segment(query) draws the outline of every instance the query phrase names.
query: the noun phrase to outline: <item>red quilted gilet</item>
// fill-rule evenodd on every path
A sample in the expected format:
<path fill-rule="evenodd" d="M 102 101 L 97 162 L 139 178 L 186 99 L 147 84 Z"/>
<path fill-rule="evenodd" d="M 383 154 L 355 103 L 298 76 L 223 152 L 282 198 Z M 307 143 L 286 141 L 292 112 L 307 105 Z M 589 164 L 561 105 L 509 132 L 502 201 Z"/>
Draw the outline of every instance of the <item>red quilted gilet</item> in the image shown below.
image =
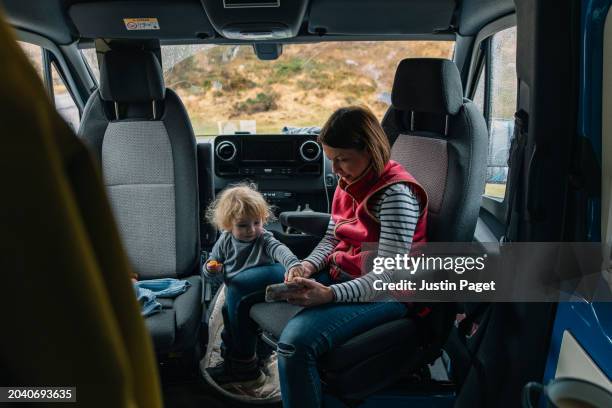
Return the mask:
<path fill-rule="evenodd" d="M 366 253 L 362 253 L 362 243 L 378 243 L 380 233 L 380 224 L 368 210 L 368 200 L 377 192 L 393 184 L 400 183 L 407 183 L 418 196 L 422 210 L 418 220 L 413 238 L 413 243 L 426 242 L 427 198 L 427 194 L 420 184 L 399 164 L 393 161 L 389 161 L 381 175 L 377 175 L 371 167 L 361 177 L 349 184 L 341 180 L 335 192 L 332 204 L 332 217 L 335 223 L 335 235 L 340 241 L 328 259 L 332 278 L 338 280 L 341 270 L 356 278 L 368 272 L 362 268 Z"/>

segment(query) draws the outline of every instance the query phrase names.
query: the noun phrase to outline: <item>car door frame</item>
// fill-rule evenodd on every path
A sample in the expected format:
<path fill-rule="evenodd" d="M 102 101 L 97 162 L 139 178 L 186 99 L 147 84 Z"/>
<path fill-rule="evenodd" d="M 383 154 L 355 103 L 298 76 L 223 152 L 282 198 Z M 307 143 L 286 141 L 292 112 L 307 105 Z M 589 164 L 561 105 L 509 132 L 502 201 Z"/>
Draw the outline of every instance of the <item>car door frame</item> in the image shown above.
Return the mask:
<path fill-rule="evenodd" d="M 473 100 L 481 75 L 487 75 L 484 83 L 483 114 L 489 127 L 490 103 L 490 88 L 491 84 L 489 78 L 491 74 L 491 41 L 494 35 L 506 29 L 516 26 L 517 22 L 516 14 L 510 14 L 491 22 L 483 27 L 476 36 L 472 52 L 469 72 L 465 88 L 465 96 Z M 481 242 L 499 241 L 503 234 L 505 226 L 505 216 L 507 208 L 507 198 L 510 190 L 506 188 L 504 199 L 494 198 L 483 193 L 479 218 L 475 235 L 475 240 Z"/>
<path fill-rule="evenodd" d="M 92 91 L 97 88 L 97 86 L 90 74 L 83 57 L 78 47 L 76 42 L 65 45 L 59 45 L 45 37 L 28 31 L 16 29 L 17 40 L 41 47 L 43 56 L 42 62 L 43 68 L 44 85 L 52 101 L 54 102 L 52 86 L 51 87 L 52 74 L 51 65 L 54 65 L 58 74 L 64 83 L 76 106 L 79 111 L 79 115 L 82 115 L 87 100 Z"/>

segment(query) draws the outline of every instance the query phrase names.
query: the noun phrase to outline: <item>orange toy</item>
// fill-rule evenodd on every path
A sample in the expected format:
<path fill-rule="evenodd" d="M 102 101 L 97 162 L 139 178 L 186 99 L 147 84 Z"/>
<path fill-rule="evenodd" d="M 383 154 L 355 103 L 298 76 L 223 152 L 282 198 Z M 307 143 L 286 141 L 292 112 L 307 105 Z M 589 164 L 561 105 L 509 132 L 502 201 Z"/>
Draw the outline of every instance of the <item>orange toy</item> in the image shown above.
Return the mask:
<path fill-rule="evenodd" d="M 207 270 L 216 272 L 220 270 L 222 266 L 222 264 L 215 260 L 212 260 L 208 262 L 206 266 L 207 268 Z"/>

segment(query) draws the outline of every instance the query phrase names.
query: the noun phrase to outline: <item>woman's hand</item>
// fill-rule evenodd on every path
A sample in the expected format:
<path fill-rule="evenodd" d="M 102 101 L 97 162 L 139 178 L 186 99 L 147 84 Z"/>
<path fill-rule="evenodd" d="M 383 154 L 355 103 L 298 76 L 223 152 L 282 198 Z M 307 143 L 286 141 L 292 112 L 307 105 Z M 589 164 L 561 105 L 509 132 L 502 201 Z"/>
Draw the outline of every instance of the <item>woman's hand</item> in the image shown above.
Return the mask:
<path fill-rule="evenodd" d="M 305 272 L 304 276 L 302 277 L 309 278 L 317 272 L 316 268 L 311 262 L 307 261 L 301 261 L 302 267 L 304 268 Z"/>
<path fill-rule="evenodd" d="M 301 285 L 302 289 L 292 294 L 288 297 L 287 302 L 293 304 L 306 307 L 315 306 L 332 302 L 334 298 L 332 289 L 321 284 L 314 280 L 301 277 L 294 277 L 291 284 Z"/>

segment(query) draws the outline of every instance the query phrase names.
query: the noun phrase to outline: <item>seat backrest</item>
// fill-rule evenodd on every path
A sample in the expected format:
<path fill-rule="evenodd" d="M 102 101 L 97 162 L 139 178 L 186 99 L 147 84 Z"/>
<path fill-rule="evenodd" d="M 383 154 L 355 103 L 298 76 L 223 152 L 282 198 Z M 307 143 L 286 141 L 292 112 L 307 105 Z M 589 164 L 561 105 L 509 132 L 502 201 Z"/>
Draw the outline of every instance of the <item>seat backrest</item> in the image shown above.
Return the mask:
<path fill-rule="evenodd" d="M 459 72 L 452 60 L 419 58 L 402 60 L 397 68 L 392 91 L 392 106 L 387 112 L 382 123 L 392 146 L 391 158 L 402 164 L 421 183 L 429 197 L 428 240 L 442 242 L 467 242 L 472 241 L 484 188 L 486 168 L 488 132 L 483 115 L 471 101 L 464 99 Z"/>
<path fill-rule="evenodd" d="M 215 198 L 213 167 L 213 162 L 212 143 L 198 143 L 197 148 L 199 196 L 200 212 L 202 215 L 200 218 L 200 241 L 202 250 L 210 250 L 216 241 L 217 235 L 217 228 L 203 216 L 206 212 L 208 207 Z"/>
<path fill-rule="evenodd" d="M 153 52 L 134 49 L 109 51 L 103 54 L 100 66 L 100 89 L 91 95 L 85 108 L 79 134 L 91 146 L 101 165 L 104 180 L 123 241 L 133 267 L 142 279 L 186 276 L 195 273 L 199 264 L 199 211 L 195 137 L 186 111 L 178 96 L 171 90 L 165 88 L 160 62 Z"/>

